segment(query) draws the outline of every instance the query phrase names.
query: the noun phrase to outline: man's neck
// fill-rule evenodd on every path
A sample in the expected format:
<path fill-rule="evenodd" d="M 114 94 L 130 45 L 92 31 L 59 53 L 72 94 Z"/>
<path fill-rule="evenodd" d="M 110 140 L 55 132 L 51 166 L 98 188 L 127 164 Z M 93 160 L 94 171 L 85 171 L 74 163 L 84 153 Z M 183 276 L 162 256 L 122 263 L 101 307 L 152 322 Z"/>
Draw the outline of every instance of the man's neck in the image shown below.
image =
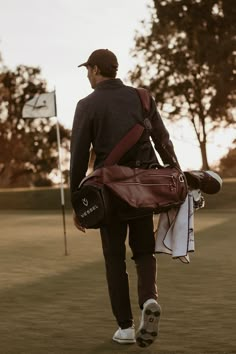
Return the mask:
<path fill-rule="evenodd" d="M 110 80 L 114 78 L 105 77 L 100 75 L 96 78 L 96 86 L 95 87 L 100 83 L 104 81 Z"/>

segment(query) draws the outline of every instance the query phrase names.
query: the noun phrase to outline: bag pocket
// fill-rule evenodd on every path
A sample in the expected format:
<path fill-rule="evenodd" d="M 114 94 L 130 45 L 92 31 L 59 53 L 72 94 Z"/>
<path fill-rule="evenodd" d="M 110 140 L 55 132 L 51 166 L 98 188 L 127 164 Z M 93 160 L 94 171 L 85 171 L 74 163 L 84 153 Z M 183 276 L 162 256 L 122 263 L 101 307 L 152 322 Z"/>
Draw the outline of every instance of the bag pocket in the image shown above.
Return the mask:
<path fill-rule="evenodd" d="M 94 229 L 99 228 L 108 222 L 110 210 L 109 212 L 109 195 L 104 186 L 83 185 L 83 187 L 74 193 L 72 197 L 72 204 L 75 212 L 81 225 L 87 229 L 92 228 Z"/>

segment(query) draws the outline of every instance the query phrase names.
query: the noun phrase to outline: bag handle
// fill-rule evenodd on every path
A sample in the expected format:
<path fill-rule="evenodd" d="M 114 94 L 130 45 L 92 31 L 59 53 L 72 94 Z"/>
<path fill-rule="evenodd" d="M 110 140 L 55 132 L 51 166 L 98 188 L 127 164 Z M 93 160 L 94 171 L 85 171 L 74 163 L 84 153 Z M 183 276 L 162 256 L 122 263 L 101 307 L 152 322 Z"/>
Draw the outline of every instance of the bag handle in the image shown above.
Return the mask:
<path fill-rule="evenodd" d="M 128 150 L 137 143 L 141 136 L 145 128 L 139 123 L 137 123 L 119 142 L 113 149 L 105 160 L 104 162 L 104 166 L 108 166 L 117 163 Z M 142 105 L 144 111 L 145 117 L 149 114 L 151 101 L 150 96 L 147 90 L 143 88 L 137 88 L 136 90 L 139 95 Z"/>

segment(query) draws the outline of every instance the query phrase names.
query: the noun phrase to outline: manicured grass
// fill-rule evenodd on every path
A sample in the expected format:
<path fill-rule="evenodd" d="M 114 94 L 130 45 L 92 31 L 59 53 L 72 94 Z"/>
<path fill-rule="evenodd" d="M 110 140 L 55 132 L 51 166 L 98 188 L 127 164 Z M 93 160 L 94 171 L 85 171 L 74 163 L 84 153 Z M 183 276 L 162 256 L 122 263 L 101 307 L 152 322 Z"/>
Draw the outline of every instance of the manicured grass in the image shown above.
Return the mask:
<path fill-rule="evenodd" d="M 1 233 L 0 242 L 0 301 L 1 305 L 0 316 L 0 354 L 7 354 L 115 354 L 119 353 L 164 354 L 236 353 L 235 314 L 236 284 L 235 280 L 236 258 L 234 252 L 236 247 L 235 228 L 235 209 L 217 210 L 207 208 L 195 213 L 195 228 L 196 252 L 190 256 L 191 263 L 186 265 L 177 260 L 173 260 L 167 255 L 158 255 L 158 280 L 160 301 L 163 311 L 159 340 L 148 349 L 140 349 L 136 345 L 122 346 L 112 342 L 111 338 L 117 327 L 112 314 L 108 297 L 100 239 L 97 231 L 89 231 L 85 236 L 77 231 L 72 224 L 70 213 L 66 214 L 69 256 L 64 256 L 62 222 L 60 212 L 46 211 L 1 211 L 0 216 Z M 134 316 L 137 327 L 140 314 L 137 302 L 135 269 L 129 251 L 127 257 Z"/>

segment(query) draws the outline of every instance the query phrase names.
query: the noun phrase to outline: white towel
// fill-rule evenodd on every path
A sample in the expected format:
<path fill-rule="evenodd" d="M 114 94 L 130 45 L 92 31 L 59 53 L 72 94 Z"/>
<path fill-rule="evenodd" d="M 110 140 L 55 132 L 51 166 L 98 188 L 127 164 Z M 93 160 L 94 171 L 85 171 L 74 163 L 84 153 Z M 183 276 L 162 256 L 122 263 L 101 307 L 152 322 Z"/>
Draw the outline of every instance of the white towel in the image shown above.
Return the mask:
<path fill-rule="evenodd" d="M 189 252 L 194 252 L 195 248 L 194 241 L 194 209 L 193 204 L 195 199 L 192 192 L 189 192 L 186 198 L 184 203 L 178 208 L 174 208 L 162 214 L 161 212 L 158 225 L 156 232 L 156 242 L 155 251 L 158 253 L 164 253 L 172 255 L 172 258 L 176 258 L 180 259 L 184 263 L 189 263 L 190 261 Z M 199 197 L 199 193 L 195 191 L 196 197 L 200 198 Z"/>

